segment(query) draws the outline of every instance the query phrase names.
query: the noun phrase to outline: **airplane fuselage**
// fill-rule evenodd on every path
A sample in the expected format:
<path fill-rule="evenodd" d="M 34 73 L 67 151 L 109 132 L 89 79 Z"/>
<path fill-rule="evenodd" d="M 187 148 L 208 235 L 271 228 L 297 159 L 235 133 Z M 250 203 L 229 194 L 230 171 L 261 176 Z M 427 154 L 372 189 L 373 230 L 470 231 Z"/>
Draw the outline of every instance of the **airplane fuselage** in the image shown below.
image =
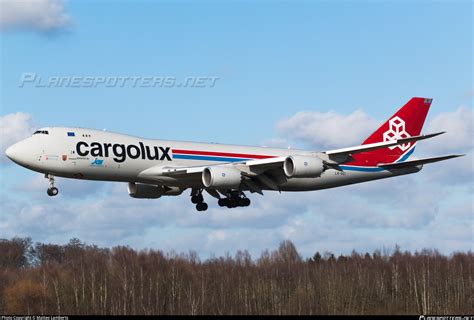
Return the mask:
<path fill-rule="evenodd" d="M 111 132 L 79 128 L 50 127 L 41 129 L 37 133 L 13 146 L 9 152 L 21 155 L 10 157 L 17 163 L 31 170 L 60 177 L 80 179 L 158 184 L 184 189 L 204 187 L 200 179 L 184 179 L 171 176 L 162 176 L 153 179 L 141 173 L 151 168 L 210 166 L 226 163 L 237 163 L 252 159 L 267 159 L 295 154 L 311 156 L 316 153 L 302 150 L 259 147 L 178 141 L 147 139 Z M 279 191 L 304 191 L 323 189 L 417 172 L 421 167 L 408 168 L 395 170 L 386 170 L 376 167 L 343 166 L 343 170 L 327 169 L 319 177 L 309 178 L 275 179 Z M 270 189 L 262 186 L 264 190 Z"/>

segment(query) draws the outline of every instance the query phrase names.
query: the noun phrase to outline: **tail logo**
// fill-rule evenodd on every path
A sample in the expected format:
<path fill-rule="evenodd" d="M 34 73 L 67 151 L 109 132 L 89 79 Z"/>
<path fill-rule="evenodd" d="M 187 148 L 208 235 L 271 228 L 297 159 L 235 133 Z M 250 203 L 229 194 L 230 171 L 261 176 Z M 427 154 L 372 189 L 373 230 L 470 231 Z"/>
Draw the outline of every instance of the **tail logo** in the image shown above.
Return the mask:
<path fill-rule="evenodd" d="M 411 135 L 406 131 L 405 126 L 405 121 L 399 117 L 397 116 L 396 116 L 389 120 L 389 130 L 383 133 L 383 140 L 385 141 L 389 141 L 403 138 L 407 138 Z M 410 148 L 410 143 L 406 143 L 408 144 L 403 144 L 390 147 L 388 149 L 392 150 L 396 148 L 400 148 L 402 150 L 400 151 L 405 151 Z"/>

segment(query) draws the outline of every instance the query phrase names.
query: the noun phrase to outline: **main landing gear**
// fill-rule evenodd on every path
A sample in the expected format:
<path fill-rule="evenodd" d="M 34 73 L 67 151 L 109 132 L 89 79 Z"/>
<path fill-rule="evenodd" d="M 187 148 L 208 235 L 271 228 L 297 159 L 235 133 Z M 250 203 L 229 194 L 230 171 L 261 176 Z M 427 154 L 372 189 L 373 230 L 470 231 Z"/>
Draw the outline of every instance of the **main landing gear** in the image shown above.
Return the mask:
<path fill-rule="evenodd" d="M 196 209 L 199 211 L 205 211 L 209 208 L 208 207 L 207 203 L 205 203 L 202 195 L 202 189 L 193 190 L 195 189 L 193 189 L 191 196 L 191 202 L 194 204 L 196 204 Z"/>
<path fill-rule="evenodd" d="M 246 207 L 250 205 L 251 201 L 247 198 L 243 192 L 239 191 L 232 191 L 225 193 L 225 198 L 219 198 L 218 205 L 221 207 L 233 208 L 238 207 Z M 208 205 L 204 201 L 202 193 L 203 189 L 193 189 L 191 193 L 191 202 L 196 205 L 196 209 L 199 211 L 205 211 L 208 209 Z M 217 198 L 221 196 L 216 192 L 212 193 L 213 192 L 208 191 L 211 195 Z"/>
<path fill-rule="evenodd" d="M 237 191 L 233 191 L 228 194 L 226 198 L 219 199 L 217 204 L 221 207 L 233 208 L 238 207 L 246 207 L 250 205 L 251 201 L 247 198 L 243 192 Z"/>
<path fill-rule="evenodd" d="M 55 187 L 54 184 L 55 183 L 54 176 L 50 175 L 51 174 L 46 174 L 45 177 L 46 178 L 49 180 L 49 187 L 47 190 L 47 194 L 50 196 L 55 196 L 59 193 L 58 188 Z"/>

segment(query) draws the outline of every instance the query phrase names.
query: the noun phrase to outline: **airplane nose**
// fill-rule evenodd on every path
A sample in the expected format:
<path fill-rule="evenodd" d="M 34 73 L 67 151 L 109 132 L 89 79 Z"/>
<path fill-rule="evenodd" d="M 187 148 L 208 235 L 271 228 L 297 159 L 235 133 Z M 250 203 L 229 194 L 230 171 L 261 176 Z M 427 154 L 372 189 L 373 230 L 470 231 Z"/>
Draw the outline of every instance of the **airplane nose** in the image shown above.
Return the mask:
<path fill-rule="evenodd" d="M 21 141 L 17 143 L 16 143 L 9 147 L 7 149 L 5 152 L 6 156 L 13 161 L 21 165 L 25 165 L 25 164 L 28 159 L 28 149 L 24 142 L 25 141 Z"/>
<path fill-rule="evenodd" d="M 17 154 L 17 150 L 18 148 L 14 146 L 17 146 L 17 144 L 14 144 L 6 149 L 5 153 L 8 158 L 14 161 L 15 159 L 15 154 Z"/>

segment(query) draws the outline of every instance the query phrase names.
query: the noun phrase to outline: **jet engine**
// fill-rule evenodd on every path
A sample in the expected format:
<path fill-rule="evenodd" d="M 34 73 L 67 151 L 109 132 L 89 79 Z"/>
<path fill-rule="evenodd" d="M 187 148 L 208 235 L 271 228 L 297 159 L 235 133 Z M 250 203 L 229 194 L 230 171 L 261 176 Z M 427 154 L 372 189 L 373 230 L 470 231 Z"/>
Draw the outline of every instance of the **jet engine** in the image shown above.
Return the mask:
<path fill-rule="evenodd" d="M 319 177 L 323 173 L 324 169 L 324 164 L 322 160 L 318 157 L 314 156 L 309 156 L 293 155 L 287 157 L 284 162 L 283 167 L 285 173 L 287 177 L 292 178 L 310 178 Z"/>
<path fill-rule="evenodd" d="M 231 167 L 219 166 L 212 166 L 204 169 L 202 175 L 202 181 L 205 187 L 208 188 L 236 189 L 240 186 L 241 180 L 241 171 L 237 169 Z"/>
<path fill-rule="evenodd" d="M 184 191 L 182 189 L 175 187 L 159 186 L 146 184 L 132 183 L 128 183 L 128 192 L 130 196 L 134 198 L 155 199 L 159 198 L 162 196 L 175 196 L 180 194 Z"/>

